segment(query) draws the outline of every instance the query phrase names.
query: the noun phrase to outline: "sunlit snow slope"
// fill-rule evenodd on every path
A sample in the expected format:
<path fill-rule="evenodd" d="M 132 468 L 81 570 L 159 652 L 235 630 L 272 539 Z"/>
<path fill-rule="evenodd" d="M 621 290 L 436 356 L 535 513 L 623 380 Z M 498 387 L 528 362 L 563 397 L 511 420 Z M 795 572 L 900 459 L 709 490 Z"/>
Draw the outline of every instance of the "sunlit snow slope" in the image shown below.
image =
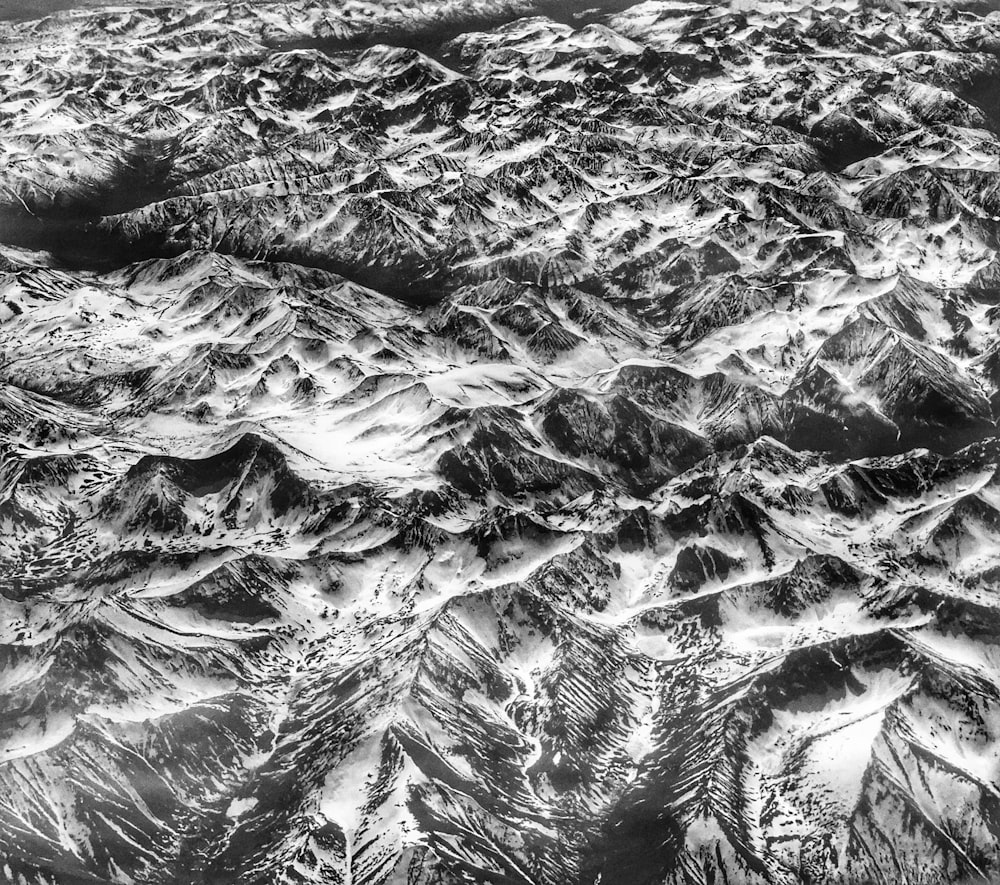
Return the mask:
<path fill-rule="evenodd" d="M 0 878 L 24 885 L 764 885 L 926 885 L 1000 881 L 1000 253 L 1000 15 L 985 4 L 648 0 L 632 7 L 509 0 L 440 0 L 436 3 L 187 3 L 71 12 L 0 28 Z"/>

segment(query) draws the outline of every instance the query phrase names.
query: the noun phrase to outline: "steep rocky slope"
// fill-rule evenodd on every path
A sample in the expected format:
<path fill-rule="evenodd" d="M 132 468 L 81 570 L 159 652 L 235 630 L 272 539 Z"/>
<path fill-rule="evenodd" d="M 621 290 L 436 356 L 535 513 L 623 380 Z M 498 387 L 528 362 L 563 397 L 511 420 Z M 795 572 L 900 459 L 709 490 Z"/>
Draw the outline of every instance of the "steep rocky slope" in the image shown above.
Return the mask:
<path fill-rule="evenodd" d="M 1000 447 L 995 434 L 1000 385 L 1000 14 L 981 4 L 652 0 L 591 6 L 517 1 L 378 4 L 196 2 L 82 10 L 0 27 L 0 867 L 5 881 L 45 885 L 200 883 L 374 885 L 786 885 L 992 882 L 1000 877 Z"/>

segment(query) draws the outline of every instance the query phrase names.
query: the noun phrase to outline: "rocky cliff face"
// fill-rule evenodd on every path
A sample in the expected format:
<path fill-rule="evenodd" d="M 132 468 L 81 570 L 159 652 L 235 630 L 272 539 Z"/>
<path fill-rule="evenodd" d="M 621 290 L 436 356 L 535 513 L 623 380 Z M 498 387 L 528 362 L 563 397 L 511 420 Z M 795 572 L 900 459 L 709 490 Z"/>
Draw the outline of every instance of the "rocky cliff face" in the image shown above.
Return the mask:
<path fill-rule="evenodd" d="M 1000 879 L 1000 348 L 1000 16 L 985 6 L 906 2 L 616 3 L 589 8 L 527 0 L 392 5 L 294 0 L 288 3 L 203 3 L 70 12 L 0 29 L 0 870 L 5 881 L 35 885 L 293 885 L 837 885 L 965 883 Z"/>

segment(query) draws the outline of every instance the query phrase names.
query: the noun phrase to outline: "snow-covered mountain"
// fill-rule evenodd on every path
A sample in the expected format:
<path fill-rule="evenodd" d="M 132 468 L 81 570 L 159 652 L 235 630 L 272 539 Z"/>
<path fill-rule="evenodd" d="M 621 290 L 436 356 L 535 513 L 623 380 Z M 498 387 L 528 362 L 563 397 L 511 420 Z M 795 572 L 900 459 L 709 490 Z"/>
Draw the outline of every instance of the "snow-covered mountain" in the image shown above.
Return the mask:
<path fill-rule="evenodd" d="M 991 3 L 646 0 L 636 5 L 519 0 L 207 2 L 87 8 L 0 27 L 0 881 L 29 885 L 459 885 L 935 885 L 1000 881 L 1000 17 Z"/>

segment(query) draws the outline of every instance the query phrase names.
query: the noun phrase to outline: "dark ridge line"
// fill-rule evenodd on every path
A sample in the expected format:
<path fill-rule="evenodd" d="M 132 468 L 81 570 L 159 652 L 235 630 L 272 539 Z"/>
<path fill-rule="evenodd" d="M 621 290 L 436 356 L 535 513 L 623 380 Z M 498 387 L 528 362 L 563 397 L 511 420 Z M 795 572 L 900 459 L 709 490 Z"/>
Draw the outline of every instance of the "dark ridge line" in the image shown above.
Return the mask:
<path fill-rule="evenodd" d="M 88 214 L 34 215 L 25 210 L 9 206 L 0 206 L 0 244 L 48 253 L 52 259 L 46 266 L 56 270 L 98 273 L 110 273 L 140 262 L 159 259 L 174 259 L 195 248 L 188 244 L 166 242 L 158 232 L 135 239 L 124 237 L 104 224 L 105 216 Z M 324 260 L 275 247 L 262 249 L 257 255 L 234 249 L 220 248 L 219 244 L 203 250 L 244 260 L 291 264 L 299 267 L 329 272 L 393 300 L 418 308 L 434 306 L 448 296 L 447 282 L 440 280 L 440 270 L 425 275 L 418 269 L 403 266 L 387 267 L 362 267 L 330 257 Z"/>
<path fill-rule="evenodd" d="M 385 44 L 400 48 L 415 49 L 438 61 L 451 57 L 444 48 L 447 43 L 463 34 L 494 30 L 526 18 L 545 17 L 557 23 L 579 28 L 592 24 L 598 24 L 611 15 L 627 10 L 643 0 L 608 0 L 574 11 L 577 5 L 570 0 L 540 0 L 526 9 L 506 11 L 500 14 L 478 13 L 459 15 L 442 22 L 428 23 L 411 28 L 384 28 L 351 38 L 321 37 L 268 41 L 263 44 L 270 50 L 288 51 L 302 49 L 314 49 L 331 56 L 362 51 L 377 45 Z M 712 0 L 690 0 L 694 4 L 712 6 Z"/>

